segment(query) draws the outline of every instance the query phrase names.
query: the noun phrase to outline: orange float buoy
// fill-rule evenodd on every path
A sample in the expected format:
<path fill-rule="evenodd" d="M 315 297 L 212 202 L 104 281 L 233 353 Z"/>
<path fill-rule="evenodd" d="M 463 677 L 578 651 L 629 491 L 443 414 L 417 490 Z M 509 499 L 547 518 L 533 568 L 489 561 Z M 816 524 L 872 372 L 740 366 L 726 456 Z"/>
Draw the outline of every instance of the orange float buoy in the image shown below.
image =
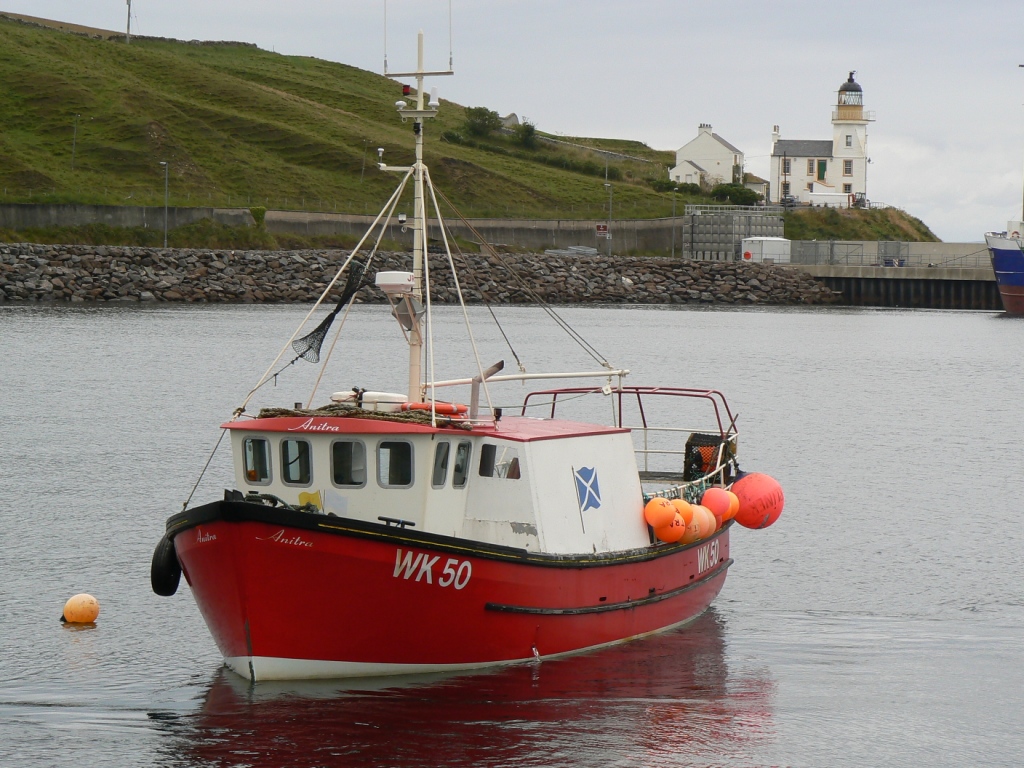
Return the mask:
<path fill-rule="evenodd" d="M 700 539 L 701 525 L 698 519 L 697 507 L 693 507 L 693 516 L 690 523 L 685 526 L 685 532 L 681 540 L 682 544 L 690 544 Z"/>
<path fill-rule="evenodd" d="M 730 507 L 725 520 L 734 519 L 739 509 L 739 499 L 736 494 L 729 490 L 725 490 L 730 500 Z"/>
<path fill-rule="evenodd" d="M 706 538 L 716 531 L 717 527 L 717 521 L 714 514 L 707 508 L 702 505 L 700 505 L 695 508 L 695 517 L 700 515 L 701 519 L 701 526 L 700 538 Z"/>
<path fill-rule="evenodd" d="M 655 536 L 663 542 L 672 543 L 679 541 L 684 535 L 686 527 L 680 514 L 675 513 L 672 522 L 668 525 L 655 529 Z"/>
<path fill-rule="evenodd" d="M 717 487 L 709 487 L 703 494 L 701 500 L 701 505 L 712 511 L 713 514 L 720 514 L 724 515 L 728 510 L 730 502 L 727 491 L 723 488 Z"/>
<path fill-rule="evenodd" d="M 784 507 L 784 496 L 781 486 L 774 478 L 762 473 L 753 473 L 744 475 L 734 482 L 731 489 L 739 499 L 739 509 L 735 517 L 737 522 L 747 528 L 756 529 L 768 527 L 778 519 Z"/>
<path fill-rule="evenodd" d="M 98 616 L 100 608 L 98 601 L 91 595 L 83 593 L 73 596 L 66 602 L 61 619 L 67 623 L 93 623 Z"/>
<path fill-rule="evenodd" d="M 692 505 L 682 499 L 673 499 L 671 502 L 684 521 L 684 525 L 687 525 L 691 522 L 693 515 Z"/>
<path fill-rule="evenodd" d="M 657 529 L 667 527 L 671 525 L 674 517 L 677 513 L 676 509 L 670 501 L 661 497 L 653 497 L 646 505 L 644 509 L 644 516 L 646 521 L 652 528 Z"/>

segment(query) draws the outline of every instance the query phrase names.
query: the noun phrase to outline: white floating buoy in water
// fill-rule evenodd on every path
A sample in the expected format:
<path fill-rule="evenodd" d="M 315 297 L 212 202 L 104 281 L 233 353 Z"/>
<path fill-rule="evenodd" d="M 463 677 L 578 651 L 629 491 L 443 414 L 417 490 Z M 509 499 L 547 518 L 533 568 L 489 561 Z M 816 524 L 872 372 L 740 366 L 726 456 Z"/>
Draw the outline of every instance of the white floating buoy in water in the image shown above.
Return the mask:
<path fill-rule="evenodd" d="M 82 593 L 72 597 L 66 602 L 61 619 L 62 622 L 71 623 L 93 623 L 99 615 L 100 605 L 96 598 L 88 594 Z"/>

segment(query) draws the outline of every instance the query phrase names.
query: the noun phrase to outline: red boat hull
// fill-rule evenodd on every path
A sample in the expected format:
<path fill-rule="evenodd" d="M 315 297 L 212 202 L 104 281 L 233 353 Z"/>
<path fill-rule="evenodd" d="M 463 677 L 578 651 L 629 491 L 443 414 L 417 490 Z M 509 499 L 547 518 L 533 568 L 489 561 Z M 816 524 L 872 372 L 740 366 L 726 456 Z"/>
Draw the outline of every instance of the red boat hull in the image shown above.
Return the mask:
<path fill-rule="evenodd" d="M 687 546 L 665 545 L 607 556 L 556 557 L 338 518 L 272 510 L 238 502 L 219 502 L 179 515 L 169 521 L 179 561 L 201 611 L 228 665 L 240 674 L 255 679 L 394 674 L 477 667 L 569 653 L 622 641 L 687 622 L 702 613 L 722 588 L 729 564 L 729 526 L 705 540 Z"/>

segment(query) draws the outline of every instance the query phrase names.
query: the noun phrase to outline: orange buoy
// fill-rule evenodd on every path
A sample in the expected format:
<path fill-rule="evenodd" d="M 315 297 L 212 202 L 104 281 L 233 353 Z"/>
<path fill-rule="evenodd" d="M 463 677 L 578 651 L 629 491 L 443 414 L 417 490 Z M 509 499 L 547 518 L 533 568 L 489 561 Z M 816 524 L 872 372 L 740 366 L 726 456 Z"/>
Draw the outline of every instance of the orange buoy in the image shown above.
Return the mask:
<path fill-rule="evenodd" d="M 702 505 L 699 505 L 694 508 L 695 519 L 699 516 L 701 525 L 700 538 L 702 539 L 707 537 L 714 533 L 717 527 L 717 522 L 714 514 L 707 508 Z"/>
<path fill-rule="evenodd" d="M 731 489 L 739 499 L 739 509 L 735 517 L 737 522 L 747 528 L 756 529 L 768 527 L 778 519 L 784 507 L 784 496 L 781 486 L 774 478 L 762 473 L 751 473 L 742 476 L 732 484 Z"/>
<path fill-rule="evenodd" d="M 729 492 L 723 488 L 717 487 L 711 487 L 706 490 L 701 499 L 701 505 L 710 510 L 715 517 L 717 522 L 717 527 L 720 528 L 723 522 L 729 518 L 727 516 L 731 503 Z"/>
<path fill-rule="evenodd" d="M 95 621 L 99 613 L 100 607 L 96 598 L 91 595 L 82 593 L 71 597 L 66 603 L 63 610 L 62 621 L 69 623 L 91 623 Z"/>
<path fill-rule="evenodd" d="M 673 499 L 671 502 L 684 521 L 684 525 L 688 525 L 691 521 L 693 516 L 693 512 L 692 507 L 689 503 L 682 499 Z"/>
<path fill-rule="evenodd" d="M 693 507 L 693 516 L 690 523 L 686 525 L 684 534 L 681 540 L 683 544 L 689 544 L 694 542 L 701 538 L 700 534 L 701 530 L 701 523 L 698 519 L 697 507 Z"/>
<path fill-rule="evenodd" d="M 725 490 L 730 500 L 730 507 L 725 520 L 734 519 L 739 509 L 739 499 L 736 494 L 729 490 Z"/>
<path fill-rule="evenodd" d="M 672 543 L 680 540 L 684 535 L 686 528 L 682 518 L 678 513 L 674 513 L 673 519 L 669 525 L 661 527 L 655 529 L 655 536 L 663 542 Z"/>
<path fill-rule="evenodd" d="M 657 529 L 666 527 L 672 524 L 676 509 L 670 501 L 661 497 L 653 497 L 646 505 L 644 509 L 644 516 L 646 521 L 652 528 Z"/>

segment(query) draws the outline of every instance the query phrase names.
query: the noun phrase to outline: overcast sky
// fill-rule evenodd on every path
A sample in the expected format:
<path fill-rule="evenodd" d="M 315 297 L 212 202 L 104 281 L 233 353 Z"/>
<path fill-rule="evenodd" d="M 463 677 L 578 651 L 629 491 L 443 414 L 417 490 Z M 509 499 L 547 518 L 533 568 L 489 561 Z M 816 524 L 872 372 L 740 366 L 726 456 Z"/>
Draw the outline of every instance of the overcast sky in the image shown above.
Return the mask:
<path fill-rule="evenodd" d="M 838 88 L 852 69 L 864 90 L 865 108 L 877 116 L 868 129 L 868 197 L 917 215 L 944 241 L 980 241 L 985 230 L 1004 229 L 1007 219 L 1020 216 L 1024 184 L 1024 96 L 1023 1 L 796 0 L 774 2 L 663 0 L 452 0 L 450 17 L 456 76 L 434 80 L 443 98 L 527 117 L 543 132 L 634 139 L 659 149 L 676 149 L 692 139 L 703 121 L 746 154 L 747 170 L 767 178 L 773 124 L 786 139 L 832 139 L 831 112 Z M 313 56 L 382 72 L 385 47 L 385 0 L 174 0 L 132 0 L 132 33 L 190 39 L 243 40 L 280 53 Z M 388 69 L 396 71 L 414 67 L 416 29 L 427 32 L 427 67 L 447 69 L 449 50 L 449 0 L 387 0 Z M 0 9 L 109 29 L 124 29 L 127 16 L 126 0 L 0 0 Z"/>

